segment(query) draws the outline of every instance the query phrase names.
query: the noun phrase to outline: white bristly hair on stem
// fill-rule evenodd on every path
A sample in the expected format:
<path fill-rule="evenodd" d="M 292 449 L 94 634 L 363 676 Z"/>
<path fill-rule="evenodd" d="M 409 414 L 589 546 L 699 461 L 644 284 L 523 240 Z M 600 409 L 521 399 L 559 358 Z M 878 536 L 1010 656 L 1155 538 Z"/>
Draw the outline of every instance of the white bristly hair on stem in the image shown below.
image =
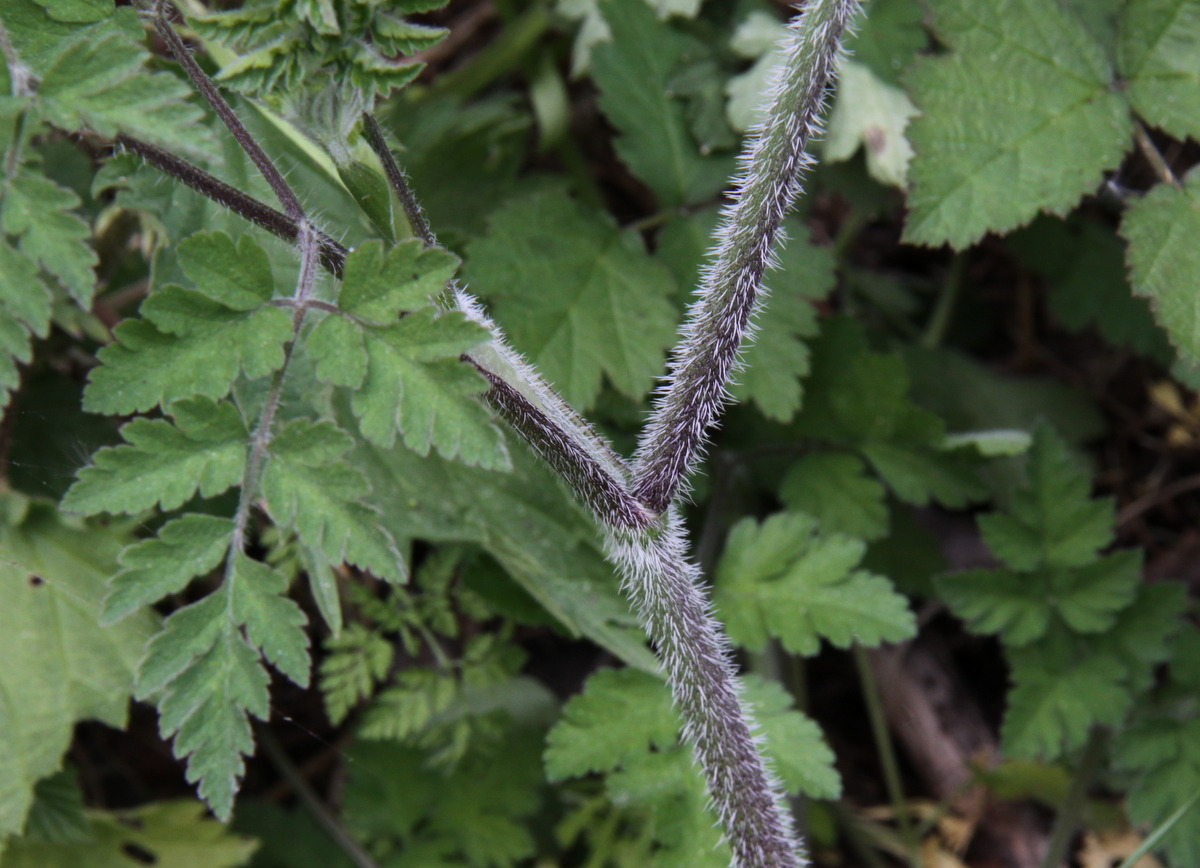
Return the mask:
<path fill-rule="evenodd" d="M 709 793 L 732 850 L 734 868 L 797 868 L 806 864 L 795 836 L 780 785 L 762 761 L 752 719 L 742 701 L 727 639 L 710 611 L 710 605 L 700 585 L 699 568 L 687 558 L 688 540 L 676 510 L 671 508 L 657 534 L 608 532 L 608 554 L 622 569 L 625 591 L 633 600 L 662 661 L 678 708 L 685 722 L 685 736 L 691 743 L 707 780 Z"/>
<path fill-rule="evenodd" d="M 726 387 L 759 300 L 763 275 L 769 265 L 784 216 L 800 190 L 801 173 L 812 161 L 805 148 L 821 130 L 820 117 L 826 91 L 835 71 L 843 33 L 858 5 L 858 0 L 809 0 L 802 15 L 790 25 L 783 60 L 778 66 L 769 107 L 742 156 L 742 173 L 735 186 L 736 200 L 723 212 L 712 263 L 703 270 L 697 296 L 682 330 L 681 342 L 672 355 L 669 378 L 656 403 L 655 411 L 642 436 L 634 466 L 634 494 L 656 513 L 668 509 L 701 454 L 707 433 L 728 397 Z"/>

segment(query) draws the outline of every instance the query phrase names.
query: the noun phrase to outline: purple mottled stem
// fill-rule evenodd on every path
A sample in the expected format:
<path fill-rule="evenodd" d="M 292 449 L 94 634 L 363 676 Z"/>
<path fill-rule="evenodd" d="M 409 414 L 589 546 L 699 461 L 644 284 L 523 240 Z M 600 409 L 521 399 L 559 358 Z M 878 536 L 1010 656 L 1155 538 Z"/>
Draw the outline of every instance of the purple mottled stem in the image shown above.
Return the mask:
<path fill-rule="evenodd" d="M 634 494 L 656 513 L 666 510 L 695 464 L 709 430 L 726 399 L 726 386 L 758 300 L 762 279 L 780 231 L 781 221 L 799 192 L 802 171 L 811 161 L 805 149 L 819 127 L 825 93 L 834 71 L 844 30 L 859 0 L 811 0 L 793 26 L 784 61 L 779 68 L 772 105 L 742 157 L 743 171 L 735 187 L 735 202 L 723 213 L 714 262 L 705 268 L 698 291 L 671 362 L 669 380 L 641 440 L 634 468 Z"/>

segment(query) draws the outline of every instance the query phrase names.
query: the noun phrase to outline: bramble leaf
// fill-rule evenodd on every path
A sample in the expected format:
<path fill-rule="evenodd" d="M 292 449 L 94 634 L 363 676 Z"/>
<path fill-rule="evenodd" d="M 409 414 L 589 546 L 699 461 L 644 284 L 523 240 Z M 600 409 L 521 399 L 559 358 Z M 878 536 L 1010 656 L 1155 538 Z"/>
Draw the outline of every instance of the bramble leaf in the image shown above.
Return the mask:
<path fill-rule="evenodd" d="M 817 520 L 801 514 L 777 513 L 759 525 L 753 518 L 742 519 L 732 530 L 717 570 L 712 600 L 734 642 L 752 650 L 761 650 L 774 635 L 788 651 L 806 655 L 816 654 L 821 637 L 844 649 L 854 642 L 870 645 L 912 637 L 916 624 L 904 597 L 896 593 L 888 579 L 855 569 L 865 552 L 865 543 L 844 535 L 819 533 Z"/>
<path fill-rule="evenodd" d="M 941 0 L 934 4 L 933 28 L 940 40 L 952 50 L 945 55 L 920 59 L 906 78 L 909 91 L 922 114 L 909 125 L 909 137 L 916 152 L 909 171 L 911 190 L 904 239 L 914 243 L 965 248 L 990 230 L 1004 232 L 1027 222 L 1040 210 L 1063 213 L 1100 184 L 1103 170 L 1117 166 L 1130 141 L 1131 125 L 1127 103 L 1112 85 L 1114 74 L 1106 54 L 1071 11 L 1058 4 L 1019 0 Z M 1004 98 L 980 98 L 985 94 L 1002 94 Z"/>
<path fill-rule="evenodd" d="M 62 509 L 88 515 L 102 512 L 134 514 L 159 504 L 164 511 L 178 508 L 198 492 L 202 497 L 212 497 L 241 482 L 249 433 L 232 403 L 217 403 L 203 397 L 172 403 L 168 409 L 176 424 L 160 419 L 134 419 L 120 430 L 127 444 L 100 449 L 93 457 L 93 463 L 78 472 L 77 479 L 62 500 Z"/>
<path fill-rule="evenodd" d="M 614 144 L 617 154 L 629 169 L 653 190 L 663 206 L 701 201 L 719 192 L 733 170 L 733 159 L 702 156 L 688 131 L 684 103 L 671 97 L 670 79 L 690 43 L 688 39 L 656 19 L 651 9 L 641 0 L 607 0 L 600 9 L 612 33 L 612 40 L 596 46 L 592 53 L 592 77 L 600 90 L 599 107 L 620 133 Z"/>
<path fill-rule="evenodd" d="M 73 841 L 48 840 L 29 835 L 12 841 L 4 852 L 3 868 L 77 868 L 83 864 L 91 868 L 136 868 L 140 865 L 152 864 L 161 868 L 237 868 L 246 864 L 260 844 L 257 840 L 232 832 L 228 827 L 210 818 L 206 807 L 197 800 L 157 801 L 136 809 L 111 812 L 91 811 L 87 813 L 84 839 Z"/>
<path fill-rule="evenodd" d="M 645 255 L 641 239 L 634 233 L 621 233 L 606 216 L 589 213 L 560 193 L 544 192 L 512 203 L 491 216 L 488 235 L 468 245 L 467 279 L 475 290 L 494 303 L 495 315 L 517 349 L 527 355 L 575 408 L 591 407 L 605 375 L 622 394 L 640 400 L 662 368 L 664 353 L 675 336 L 675 311 L 667 300 L 674 288 L 668 271 Z"/>
<path fill-rule="evenodd" d="M 360 472 L 340 459 L 353 445 L 351 438 L 330 422 L 314 423 L 301 419 L 284 426 L 269 444 L 269 457 L 263 477 L 262 488 L 270 514 L 279 525 L 293 527 L 302 541 L 313 550 L 320 552 L 333 563 L 350 562 L 392 582 L 404 582 L 407 572 L 405 563 L 391 534 L 381 526 L 378 513 L 361 501 L 370 490 L 366 479 Z"/>
<path fill-rule="evenodd" d="M 1190 0 L 1131 0 L 1123 5 L 1120 18 L 1119 61 L 1122 73 L 1127 80 L 1128 97 L 1134 110 L 1151 124 L 1162 128 L 1180 140 L 1200 137 L 1200 70 L 1195 61 L 1196 44 L 1200 37 L 1200 7 Z"/>
<path fill-rule="evenodd" d="M 1132 286 L 1137 294 L 1149 298 L 1156 319 L 1166 331 L 1183 361 L 1190 366 L 1200 365 L 1200 318 L 1197 314 L 1194 289 L 1200 276 L 1200 252 L 1189 241 L 1200 228 L 1200 171 L 1192 171 L 1187 175 L 1182 190 L 1167 184 L 1158 184 L 1144 196 L 1130 205 L 1122 221 L 1121 232 L 1128 243 L 1127 256 Z"/>

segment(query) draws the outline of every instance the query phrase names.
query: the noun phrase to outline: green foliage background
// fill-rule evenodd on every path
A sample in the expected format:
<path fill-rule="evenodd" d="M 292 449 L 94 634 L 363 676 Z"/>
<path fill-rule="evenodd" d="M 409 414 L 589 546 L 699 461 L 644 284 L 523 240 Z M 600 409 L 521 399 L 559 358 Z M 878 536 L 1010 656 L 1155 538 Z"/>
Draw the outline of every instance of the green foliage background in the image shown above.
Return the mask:
<path fill-rule="evenodd" d="M 341 278 L 318 277 L 312 309 L 298 307 L 302 268 L 292 248 L 110 144 L 119 133 L 165 148 L 264 202 L 271 191 L 132 9 L 100 0 L 3 0 L 5 64 L 0 67 L 0 383 L 9 399 L 0 440 L 0 866 L 129 866 L 147 852 L 164 868 L 339 866 L 357 852 L 384 866 L 721 866 L 729 861 L 655 660 L 604 556 L 592 517 L 479 399 L 488 384 L 462 357 L 490 340 L 482 325 L 437 307 L 449 280 L 469 286 L 518 350 L 628 455 L 703 263 L 740 144 L 761 105 L 783 27 L 778 8 L 760 0 L 515 0 L 443 10 L 437 0 L 254 0 L 238 7 L 182 3 L 180 27 L 320 227 L 350 249 Z M 1146 582 L 1142 546 L 1161 552 L 1187 531 L 1187 510 L 1133 534 L 1112 496 L 1094 497 L 1096 441 L 1130 420 L 1071 367 L 1074 351 L 1136 371 L 1143 402 L 1173 416 L 1157 478 L 1193 463 L 1197 412 L 1178 397 L 1200 382 L 1200 205 L 1200 0 L 871 0 L 850 43 L 815 170 L 768 282 L 770 296 L 687 516 L 717 612 L 736 648 L 768 757 L 822 855 L 839 845 L 833 822 L 861 791 L 804 686 L 803 661 L 913 639 L 924 611 L 948 611 L 1008 666 L 999 735 L 1003 756 L 1029 773 L 1088 773 L 1119 812 L 1088 812 L 1085 822 L 1155 827 L 1200 793 L 1200 648 L 1195 593 L 1179 580 Z M 201 801 L 183 800 L 184 784 L 106 802 L 64 762 L 80 720 L 126 727 L 131 699 L 157 707 L 157 726 Z M 249 760 L 298 702 L 320 721 L 296 725 L 335 753 L 338 839 L 268 800 Z M 391 195 L 360 123 L 374 109 L 445 247 L 423 248 Z M 929 517 L 969 513 L 992 560 L 987 568 L 959 569 L 939 553 Z M 1200 807 L 1161 838 L 1161 855 L 1176 867 L 1200 864 Z M 441 40 L 472 13 L 489 27 L 439 55 Z M 1127 500 L 1154 487 L 1107 473 L 1105 485 Z M 989 320 L 987 305 L 1027 317 L 1011 329 Z M 591 649 L 559 672 L 538 657 Z"/>

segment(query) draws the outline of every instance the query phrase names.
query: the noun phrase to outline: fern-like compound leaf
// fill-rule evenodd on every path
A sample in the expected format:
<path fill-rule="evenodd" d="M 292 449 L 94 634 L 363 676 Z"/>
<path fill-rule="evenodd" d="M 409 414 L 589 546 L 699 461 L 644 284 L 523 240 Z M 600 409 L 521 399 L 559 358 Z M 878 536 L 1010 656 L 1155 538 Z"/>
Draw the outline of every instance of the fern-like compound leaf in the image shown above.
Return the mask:
<path fill-rule="evenodd" d="M 752 650 L 762 650 L 770 637 L 776 637 L 788 651 L 806 655 L 816 654 L 822 638 L 843 649 L 853 642 L 869 645 L 909 638 L 915 633 L 915 622 L 904 597 L 896 593 L 887 579 L 856 569 L 865 551 L 865 543 L 845 535 L 820 533 L 817 520 L 801 514 L 777 513 L 759 525 L 752 517 L 739 522 L 731 531 L 715 577 L 714 602 L 733 641 Z"/>
<path fill-rule="evenodd" d="M 20 253 L 38 268 L 57 279 L 72 298 L 84 306 L 90 305 L 94 289 L 96 256 L 87 243 L 90 233 L 88 225 L 71 211 L 81 203 L 76 194 L 35 172 L 27 171 L 18 174 L 8 183 L 0 212 L 0 224 L 6 234 L 15 239 Z M 39 283 L 34 281 L 30 303 L 39 305 Z M 36 326 L 40 320 L 39 316 L 29 325 Z M 29 265 L 19 266 L 28 272 Z"/>
<path fill-rule="evenodd" d="M 332 563 L 349 562 L 391 581 L 402 582 L 406 577 L 406 565 L 391 534 L 380 525 L 377 512 L 362 502 L 370 489 L 365 476 L 340 458 L 354 445 L 352 439 L 330 422 L 314 423 L 300 418 L 283 427 L 270 443 L 268 462 L 263 475 L 262 488 L 271 517 L 280 525 L 292 527 L 307 547 L 322 554 Z"/>
<path fill-rule="evenodd" d="M 393 644 L 378 633 L 367 629 L 362 624 L 354 623 L 347 626 L 340 636 L 326 641 L 325 646 L 329 654 L 320 665 L 320 685 L 329 719 L 335 725 L 343 723 L 352 708 L 371 695 L 376 685 L 385 678 L 392 664 L 394 653 Z"/>
<path fill-rule="evenodd" d="M 715 843 L 701 779 L 679 739 L 680 722 L 667 686 L 657 677 L 633 669 L 601 670 L 590 677 L 583 692 L 566 703 L 562 718 L 548 734 L 545 753 L 546 773 L 552 781 L 599 773 L 606 774 L 606 791 L 616 803 L 650 810 L 656 821 L 655 835 L 666 852 L 660 852 L 656 864 L 728 865 L 726 846 L 713 854 Z M 833 799 L 840 793 L 840 779 L 833 765 L 833 757 L 817 725 L 802 713 L 792 710 L 790 697 L 778 686 L 750 675 L 744 682 L 744 700 L 759 720 L 767 751 L 788 792 Z"/>
<path fill-rule="evenodd" d="M 177 509 L 197 493 L 204 497 L 214 496 L 241 482 L 249 433 L 232 403 L 216 403 L 204 397 L 174 402 L 168 409 L 175 423 L 162 419 L 134 419 L 120 430 L 127 444 L 98 450 L 92 464 L 80 470 L 76 481 L 62 500 L 63 510 L 85 514 L 104 512 L 134 514 L 157 505 L 166 510 Z"/>
<path fill-rule="evenodd" d="M 644 396 L 662 367 L 665 351 L 674 337 L 676 313 L 668 299 L 675 288 L 667 270 L 647 256 L 638 235 L 620 232 L 607 217 L 589 213 L 560 193 L 545 192 L 511 203 L 490 217 L 488 235 L 468 245 L 466 276 L 476 292 L 493 302 L 495 316 L 517 350 L 525 354 L 573 406 L 584 409 L 593 405 L 605 376 L 621 392 L 636 400 Z"/>

